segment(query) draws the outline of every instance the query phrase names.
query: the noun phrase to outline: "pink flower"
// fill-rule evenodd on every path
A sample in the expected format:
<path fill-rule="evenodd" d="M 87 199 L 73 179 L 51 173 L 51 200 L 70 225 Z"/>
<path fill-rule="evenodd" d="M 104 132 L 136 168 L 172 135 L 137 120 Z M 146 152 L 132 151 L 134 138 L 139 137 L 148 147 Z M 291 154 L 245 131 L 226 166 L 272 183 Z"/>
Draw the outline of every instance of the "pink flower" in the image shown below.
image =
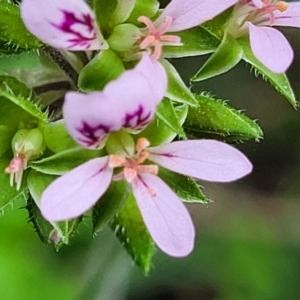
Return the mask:
<path fill-rule="evenodd" d="M 106 49 L 108 47 L 95 21 L 95 16 L 93 12 L 84 0 L 37 0 L 23 0 L 20 6 L 21 10 L 21 15 L 24 23 L 28 30 L 36 36 L 42 41 L 54 47 L 73 51 L 92 50 Z"/>
<path fill-rule="evenodd" d="M 40 208 L 44 217 L 50 221 L 60 221 L 80 216 L 92 207 L 106 191 L 112 180 L 125 180 L 130 184 L 145 223 L 154 241 L 160 249 L 170 255 L 179 257 L 188 255 L 194 247 L 195 230 L 190 216 L 180 199 L 158 176 L 158 164 L 178 173 L 205 180 L 223 182 L 233 181 L 249 173 L 252 167 L 247 158 L 237 150 L 223 143 L 209 140 L 193 141 L 182 141 L 151 148 L 146 138 L 140 138 L 135 146 L 130 134 L 122 132 L 131 142 L 123 142 L 121 151 L 90 160 L 62 176 L 49 185 L 42 195 Z M 151 120 L 154 114 L 156 105 L 162 100 L 167 86 L 165 70 L 156 61 L 152 61 L 148 55 L 144 55 L 141 61 L 134 69 L 126 71 L 116 80 L 108 84 L 103 91 L 84 95 L 76 93 L 68 93 L 63 109 L 66 126 L 71 136 L 81 145 L 87 148 L 103 147 L 109 133 L 120 130 L 132 132 L 137 132 L 143 129 Z M 154 164 L 144 164 L 146 160 L 151 160 Z M 120 171 L 114 176 L 113 169 Z"/>
<path fill-rule="evenodd" d="M 172 0 L 155 22 L 153 22 L 148 18 L 144 16 L 140 16 L 138 20 L 146 25 L 147 29 L 144 30 L 140 46 L 141 49 L 155 48 L 152 54 L 152 59 L 158 59 L 161 55 L 163 45 L 174 46 L 181 46 L 180 39 L 178 36 L 164 34 L 170 32 L 176 32 L 191 28 L 201 24 L 213 18 L 234 4 L 239 0 L 184 0 L 186 1 L 178 0 Z"/>
<path fill-rule="evenodd" d="M 290 65 L 293 59 L 293 50 L 282 33 L 269 26 L 283 26 L 300 27 L 300 3 L 293 2 L 291 3 L 287 3 L 282 1 L 262 0 L 240 0 L 235 9 L 232 23 L 229 28 L 230 33 L 237 37 L 249 31 L 250 42 L 253 53 L 259 61 L 272 71 L 276 73 L 284 73 Z"/>

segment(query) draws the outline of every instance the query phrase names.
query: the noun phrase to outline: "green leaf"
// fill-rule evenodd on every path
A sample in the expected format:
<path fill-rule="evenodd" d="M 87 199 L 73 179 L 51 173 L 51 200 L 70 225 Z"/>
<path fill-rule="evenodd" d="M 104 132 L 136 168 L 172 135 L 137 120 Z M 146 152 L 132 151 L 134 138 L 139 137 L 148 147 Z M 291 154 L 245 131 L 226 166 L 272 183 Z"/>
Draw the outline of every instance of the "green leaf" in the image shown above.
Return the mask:
<path fill-rule="evenodd" d="M 287 77 L 286 74 L 278 74 L 274 73 L 264 66 L 261 62 L 256 59 L 251 50 L 248 38 L 242 38 L 238 40 L 244 51 L 244 60 L 248 63 L 253 66 L 256 72 L 262 76 L 265 80 L 270 82 L 273 87 L 282 95 L 285 97 L 294 108 L 297 108 L 297 101 L 295 95 Z"/>
<path fill-rule="evenodd" d="M 94 233 L 96 233 L 103 229 L 104 226 L 108 224 L 112 219 L 120 210 L 123 205 L 128 198 L 130 190 L 130 185 L 124 180 L 119 181 L 113 181 L 108 189 L 105 193 L 96 204 L 93 209 L 92 217 L 93 225 L 93 229 Z"/>
<path fill-rule="evenodd" d="M 10 53 L 13 52 L 18 53 L 23 51 L 27 51 L 33 49 L 37 49 L 42 46 L 42 43 L 38 40 L 26 29 L 20 16 L 20 12 L 18 7 L 12 4 L 0 2 L 0 16 L 1 14 L 0 23 L 0 52 Z"/>
<path fill-rule="evenodd" d="M 17 191 L 15 186 L 10 186 L 10 175 L 4 172 L 5 169 L 8 165 L 13 156 L 12 152 L 11 151 L 7 151 L 0 159 L 0 183 L 1 187 L 0 192 L 0 212 L 8 206 L 13 204 L 17 199 L 22 198 L 25 200 L 27 198 L 26 181 L 26 177 L 27 173 L 26 171 L 23 175 L 23 181 L 21 186 L 19 190 L 18 189 Z"/>
<path fill-rule="evenodd" d="M 112 229 L 135 263 L 143 270 L 144 274 L 148 274 L 151 268 L 151 263 L 155 248 L 154 244 L 143 221 L 142 217 L 132 194 L 131 193 L 128 199 L 122 209 L 110 223 Z"/>
<path fill-rule="evenodd" d="M 141 23 L 137 21 L 140 16 L 145 16 L 149 18 L 153 17 L 157 14 L 159 6 L 159 2 L 156 0 L 136 0 L 134 8 L 130 16 L 126 21 L 129 23 L 136 25 L 141 25 Z"/>
<path fill-rule="evenodd" d="M 11 143 L 11 139 L 12 139 L 15 132 L 8 126 L 6 125 L 0 125 L 0 157 L 8 150 L 10 149 Z"/>
<path fill-rule="evenodd" d="M 168 125 L 157 116 L 153 119 L 153 120 L 142 132 L 137 135 L 135 135 L 135 138 L 146 137 L 149 142 L 150 142 L 151 146 L 156 146 L 167 143 L 171 142 L 177 135 Z M 179 123 L 181 126 L 184 122 L 186 118 L 188 111 L 188 106 L 186 105 L 182 105 L 175 107 L 175 112 Z"/>
<path fill-rule="evenodd" d="M 182 138 L 186 138 L 185 134 L 183 130 L 179 120 L 176 114 L 172 101 L 166 98 L 157 106 L 156 112 L 156 116 L 163 122 L 175 133 L 180 137 Z"/>
<path fill-rule="evenodd" d="M 178 36 L 181 40 L 182 46 L 164 46 L 163 51 L 163 56 L 167 58 L 173 58 L 195 56 L 202 55 L 210 53 L 214 51 L 218 46 L 221 42 L 217 38 L 202 27 L 195 27 L 190 29 L 179 32 L 172 33 L 172 35 Z"/>
<path fill-rule="evenodd" d="M 29 215 L 29 219 L 32 223 L 38 235 L 43 242 L 48 243 L 54 243 L 57 250 L 64 244 L 69 244 L 69 239 L 75 232 L 82 218 L 78 218 L 61 222 L 49 222 L 45 220 L 41 214 L 39 207 L 39 203 L 43 192 L 48 185 L 58 177 L 55 176 L 43 174 L 33 170 L 30 170 L 27 181 L 28 182 L 28 186 L 31 196 L 28 201 L 26 207 L 28 211 Z"/>
<path fill-rule="evenodd" d="M 39 86 L 50 83 L 69 80 L 68 76 L 48 57 L 41 52 L 38 54 L 35 50 L 30 52 L 24 52 L 18 55 L 6 55 L 0 56 L 0 75 L 8 75 L 16 78 L 22 82 L 30 88 Z"/>
<path fill-rule="evenodd" d="M 166 97 L 174 101 L 181 103 L 187 104 L 191 106 L 196 106 L 197 102 L 193 94 L 183 81 L 175 68 L 166 60 L 162 60 L 161 62 L 164 67 L 166 70 L 168 78 L 168 88 L 166 93 Z"/>
<path fill-rule="evenodd" d="M 12 77 L 6 76 L 0 76 L 0 97 L 3 97 L 9 100 L 16 105 L 33 117 L 38 119 L 44 123 L 48 122 L 47 114 L 41 111 L 37 104 L 32 102 L 31 98 L 28 94 L 29 91 L 25 85 L 16 79 Z"/>
<path fill-rule="evenodd" d="M 160 166 L 159 169 L 159 175 L 169 186 L 183 201 L 188 202 L 196 202 L 200 203 L 207 204 L 211 202 L 211 200 L 207 198 L 201 190 L 200 186 L 196 182 L 193 178 L 181 175 L 168 170 Z"/>
<path fill-rule="evenodd" d="M 55 122 L 51 122 L 45 125 L 44 130 L 44 139 L 46 144 L 49 149 L 55 153 L 57 153 L 65 150 L 74 148 L 78 146 L 76 142 L 71 138 L 66 129 L 63 120 L 60 120 Z"/>
<path fill-rule="evenodd" d="M 199 106 L 196 108 L 190 108 L 184 126 L 186 131 L 196 137 L 203 137 L 204 134 L 212 134 L 232 137 L 233 140 L 245 140 L 253 138 L 257 140 L 263 137 L 263 132 L 256 122 L 250 119 L 239 111 L 232 108 L 223 101 L 214 99 L 213 97 L 208 94 L 202 94 L 196 96 Z"/>
<path fill-rule="evenodd" d="M 86 162 L 91 159 L 101 156 L 103 154 L 103 150 L 90 150 L 79 148 L 69 149 L 55 154 L 49 157 L 44 158 L 40 160 L 30 162 L 30 167 L 35 170 L 42 173 L 52 175 L 62 175 L 80 165 Z"/>
<path fill-rule="evenodd" d="M 117 78 L 123 73 L 125 69 L 123 64 L 120 58 L 111 50 L 103 50 L 86 65 L 82 70 L 79 76 L 78 84 L 81 90 L 86 92 L 98 90 L 102 90 L 106 84 L 112 80 Z"/>
<path fill-rule="evenodd" d="M 208 79 L 224 73 L 228 71 L 234 67 L 242 59 L 243 55 L 243 51 L 241 47 L 237 41 L 229 34 L 225 33 L 223 39 L 221 43 L 217 49 L 210 57 L 197 73 L 190 79 L 193 81 L 200 81 Z"/>

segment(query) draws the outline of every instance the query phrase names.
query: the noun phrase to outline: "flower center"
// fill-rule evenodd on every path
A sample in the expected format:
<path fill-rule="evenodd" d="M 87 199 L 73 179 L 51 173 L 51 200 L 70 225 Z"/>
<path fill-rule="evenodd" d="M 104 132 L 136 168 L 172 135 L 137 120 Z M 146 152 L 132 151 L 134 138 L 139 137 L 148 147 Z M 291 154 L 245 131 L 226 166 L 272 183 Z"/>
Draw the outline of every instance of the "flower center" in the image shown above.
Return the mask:
<path fill-rule="evenodd" d="M 164 35 L 170 27 L 172 23 L 172 18 L 169 16 L 166 17 L 164 23 L 157 28 L 155 26 L 151 20 L 144 16 L 138 17 L 138 21 L 145 24 L 147 28 L 146 34 L 141 38 L 140 47 L 143 50 L 149 48 L 154 48 L 151 57 L 156 60 L 160 58 L 162 53 L 162 46 L 166 45 L 171 46 L 179 46 L 181 45 L 180 41 L 180 37 L 172 35 Z"/>
<path fill-rule="evenodd" d="M 124 179 L 131 184 L 137 177 L 139 172 L 143 172 L 158 175 L 158 165 L 142 165 L 147 159 L 149 155 L 148 151 L 145 149 L 150 145 L 149 141 L 145 138 L 139 138 L 135 148 L 136 152 L 133 156 L 129 157 L 122 156 L 118 155 L 109 155 L 109 166 L 113 168 L 120 167 L 124 168 L 120 173 L 114 176 L 113 180 L 120 180 Z"/>
<path fill-rule="evenodd" d="M 263 7 L 254 11 L 255 12 L 250 13 L 249 18 L 250 16 L 252 20 L 247 19 L 253 23 L 260 23 L 265 21 L 266 14 L 269 18 L 269 25 L 273 25 L 275 18 L 275 13 L 278 12 L 282 12 L 286 11 L 288 7 L 287 3 L 283 1 L 279 1 L 275 3 L 273 1 L 269 0 L 265 0 L 264 2 L 263 0 Z"/>

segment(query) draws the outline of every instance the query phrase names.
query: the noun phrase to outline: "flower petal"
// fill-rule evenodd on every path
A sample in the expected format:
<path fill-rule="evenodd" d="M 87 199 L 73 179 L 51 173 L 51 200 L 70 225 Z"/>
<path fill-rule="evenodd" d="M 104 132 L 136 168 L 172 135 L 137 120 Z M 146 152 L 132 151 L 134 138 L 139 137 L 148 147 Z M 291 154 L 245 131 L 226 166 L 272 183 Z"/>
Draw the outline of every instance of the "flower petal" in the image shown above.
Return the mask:
<path fill-rule="evenodd" d="M 288 7 L 286 11 L 282 12 L 280 12 L 278 11 L 275 15 L 275 19 L 273 25 L 276 26 L 285 26 L 296 27 L 300 27 L 300 4 L 299 2 L 295 3 L 296 2 L 290 2 L 292 3 L 288 3 Z"/>
<path fill-rule="evenodd" d="M 166 168 L 178 173 L 196 178 L 214 182 L 228 182 L 239 179 L 251 172 L 252 166 L 248 159 L 238 150 L 224 143 L 212 140 L 194 140 L 192 141 L 180 141 L 160 146 L 147 149 L 149 153 L 149 160 L 150 160 Z"/>
<path fill-rule="evenodd" d="M 144 55 L 142 59 L 134 69 L 126 71 L 116 80 L 109 83 L 103 91 L 103 94 L 110 99 L 114 99 L 115 102 L 119 109 L 123 111 L 123 116 L 121 117 L 122 127 L 132 132 L 139 132 L 150 123 L 154 115 L 156 106 L 162 99 L 167 85 L 165 72 L 159 64 L 151 61 L 148 55 Z M 155 89 L 155 84 L 159 85 L 157 91 Z M 111 110 L 115 110 L 115 107 L 111 105 Z M 149 74 L 146 73 L 148 69 Z"/>
<path fill-rule="evenodd" d="M 293 58 L 293 51 L 289 43 L 286 39 L 281 32 L 273 28 L 267 27 L 258 27 L 248 22 L 249 28 L 249 33 L 251 48 L 256 58 L 263 64 L 268 68 L 275 73 L 282 73 L 286 71 L 292 62 Z"/>
<path fill-rule="evenodd" d="M 165 70 L 160 63 L 156 60 L 152 60 L 149 55 L 145 53 L 140 61 L 135 68 L 135 70 L 141 73 L 146 79 L 150 85 L 152 91 L 153 97 L 153 102 L 156 104 L 160 103 L 160 102 L 163 98 L 167 89 L 167 75 Z"/>
<path fill-rule="evenodd" d="M 107 189 L 111 181 L 112 175 L 112 169 L 108 167 L 108 157 L 102 157 L 93 159 L 81 165 L 57 179 L 48 186 L 42 195 L 40 208 L 43 215 L 48 221 L 61 221 L 78 217 L 84 213 L 94 205 Z"/>
<path fill-rule="evenodd" d="M 194 246 L 195 230 L 190 216 L 186 208 L 174 192 L 158 177 L 154 175 L 146 173 L 142 173 L 132 184 L 133 193 L 135 197 L 145 223 L 152 238 L 160 249 L 171 256 L 180 257 L 186 256 L 192 251 Z"/>
<path fill-rule="evenodd" d="M 155 23 L 157 27 L 162 24 L 167 16 L 172 17 L 173 21 L 167 32 L 173 32 L 180 31 L 197 26 L 213 18 L 231 6 L 238 2 L 238 0 L 178 0 L 172 0 L 168 6 L 164 9 L 162 13 L 158 19 Z"/>
<path fill-rule="evenodd" d="M 30 31 L 44 42 L 54 47 L 64 49 L 76 51 L 85 50 L 95 50 L 107 48 L 107 44 L 104 40 L 96 24 L 93 12 L 86 3 L 82 0 L 71 1 L 67 0 L 23 0 L 20 6 L 22 19 L 29 31 Z"/>
<path fill-rule="evenodd" d="M 105 140 L 109 132 L 119 130 L 122 126 L 122 118 L 124 114 L 123 108 L 113 98 L 111 99 L 104 95 L 103 92 L 94 92 L 89 94 L 85 94 L 74 92 L 68 92 L 65 97 L 65 101 L 63 107 L 63 113 L 66 127 L 69 133 L 74 139 L 76 142 L 84 147 L 92 149 L 102 148 L 105 144 Z"/>
<path fill-rule="evenodd" d="M 252 0 L 252 4 L 253 3 L 255 7 L 259 8 L 263 8 L 264 3 L 263 2 L 262 0 Z"/>

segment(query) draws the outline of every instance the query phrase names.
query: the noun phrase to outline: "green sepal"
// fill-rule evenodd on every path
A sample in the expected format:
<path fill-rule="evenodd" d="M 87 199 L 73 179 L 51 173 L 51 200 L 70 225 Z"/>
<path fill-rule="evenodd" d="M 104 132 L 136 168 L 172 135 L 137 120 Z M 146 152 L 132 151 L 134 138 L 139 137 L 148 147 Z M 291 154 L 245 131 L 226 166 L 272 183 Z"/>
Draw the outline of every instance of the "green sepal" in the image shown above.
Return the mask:
<path fill-rule="evenodd" d="M 172 33 L 172 35 L 178 36 L 181 40 L 182 46 L 164 46 L 163 51 L 163 56 L 167 58 L 176 58 L 203 55 L 213 52 L 218 46 L 221 42 L 217 38 L 202 27 L 195 27 L 190 29 L 179 32 Z"/>
<path fill-rule="evenodd" d="M 151 146 L 159 146 L 159 145 L 171 142 L 177 135 L 168 125 L 157 116 L 155 116 L 153 120 L 142 132 L 137 135 L 134 136 L 135 138 L 144 137 L 149 141 Z M 186 105 L 175 106 L 175 112 L 180 125 L 181 127 L 186 118 L 188 111 L 188 106 Z"/>
<path fill-rule="evenodd" d="M 136 0 L 126 0 L 128 1 L 121 0 L 117 0 L 117 5 L 113 13 L 111 18 L 111 22 L 116 25 L 120 24 L 126 21 L 129 17 L 133 10 L 135 6 Z"/>
<path fill-rule="evenodd" d="M 87 92 L 98 90 L 102 90 L 106 84 L 112 80 L 117 78 L 123 73 L 125 69 L 121 59 L 111 50 L 103 50 L 86 65 L 82 70 L 79 75 L 78 84 L 81 90 Z"/>
<path fill-rule="evenodd" d="M 145 16 L 149 18 L 150 18 L 154 17 L 157 13 L 159 8 L 159 2 L 156 0 L 136 0 L 134 8 L 130 16 L 126 21 L 129 23 L 136 25 L 141 25 L 141 23 L 137 21 L 140 16 Z"/>
<path fill-rule="evenodd" d="M 193 81 L 200 81 L 208 79 L 224 73 L 228 71 L 238 64 L 243 57 L 243 50 L 237 41 L 229 34 L 225 32 L 222 42 L 216 50 L 210 57 L 197 73 L 190 79 Z"/>
<path fill-rule="evenodd" d="M 48 118 L 47 113 L 42 112 L 38 105 L 32 101 L 29 90 L 27 88 L 24 84 L 13 77 L 7 76 L 0 76 L 0 97 L 4 97 L 13 103 L 33 117 L 39 120 L 44 123 L 48 123 Z"/>
<path fill-rule="evenodd" d="M 294 108 L 297 108 L 297 101 L 295 95 L 287 77 L 285 73 L 277 74 L 272 72 L 259 61 L 256 58 L 253 54 L 250 46 L 248 38 L 240 38 L 238 41 L 242 47 L 244 52 L 244 57 L 243 59 L 253 67 L 256 73 L 262 75 L 263 79 L 267 81 L 282 95 L 283 95 Z"/>
<path fill-rule="evenodd" d="M 201 25 L 204 29 L 212 35 L 214 36 L 221 41 L 223 38 L 225 30 L 227 29 L 228 23 L 230 20 L 234 7 L 230 7 L 229 9 L 225 10 L 225 11 L 214 18 L 213 19 L 206 22 Z"/>
<path fill-rule="evenodd" d="M 253 138 L 257 140 L 263 137 L 263 132 L 257 123 L 246 116 L 239 111 L 232 108 L 223 101 L 214 99 L 211 95 L 203 93 L 196 96 L 199 106 L 196 108 L 190 108 L 184 126 L 186 132 L 194 137 L 205 137 L 208 135 L 212 136 L 217 135 L 224 137 L 229 137 L 233 140 L 245 140 Z"/>
<path fill-rule="evenodd" d="M 29 51 L 27 50 L 37 49 L 42 46 L 42 43 L 37 39 L 26 29 L 20 16 L 20 11 L 18 7 L 10 3 L 0 2 L 0 16 L 1 14 L 0 23 L 0 52 L 9 53 L 19 53 L 23 51 Z"/>
<path fill-rule="evenodd" d="M 161 177 L 164 182 L 168 184 L 171 189 L 177 194 L 179 198 L 186 202 L 207 204 L 212 201 L 206 197 L 202 191 L 200 187 L 193 178 L 178 174 L 168 170 L 160 166 L 159 169 L 159 177 Z"/>
<path fill-rule="evenodd" d="M 152 264 L 152 258 L 154 254 L 155 250 L 155 246 L 151 237 L 145 225 L 132 193 L 131 193 L 128 198 L 126 202 L 120 211 L 116 216 L 110 223 L 110 226 L 121 243 L 125 248 L 134 261 L 142 270 L 144 274 L 148 274 L 151 268 Z"/>
<path fill-rule="evenodd" d="M 112 181 L 108 189 L 105 193 L 95 205 L 92 211 L 92 215 L 93 229 L 94 233 L 97 233 L 104 228 L 103 227 L 109 223 L 112 219 L 120 210 L 123 205 L 128 198 L 130 190 L 130 185 L 124 180 L 119 181 Z"/>
<path fill-rule="evenodd" d="M 97 22 L 101 31 L 101 32 L 106 39 L 109 35 L 113 26 L 112 21 L 111 23 L 112 17 L 114 12 L 117 7 L 118 1 L 116 0 L 109 0 L 111 1 L 103 0 L 92 0 L 93 6 L 94 11 L 96 15 Z"/>
<path fill-rule="evenodd" d="M 96 158 L 103 155 L 103 150 L 89 150 L 81 148 L 76 148 L 74 149 L 69 149 L 55 154 L 37 161 L 30 162 L 29 166 L 33 169 L 37 171 L 45 174 L 54 175 L 62 175 L 80 165 L 86 162 L 91 159 Z"/>
<path fill-rule="evenodd" d="M 71 138 L 66 129 L 64 124 L 64 120 L 60 120 L 55 122 L 51 122 L 45 125 L 44 130 L 44 139 L 46 144 L 49 149 L 55 153 L 57 153 L 65 150 L 70 149 L 77 147 L 77 143 Z"/>
<path fill-rule="evenodd" d="M 13 155 L 11 151 L 7 151 L 7 152 L 3 154 L 0 158 L 0 183 L 1 187 L 0 192 L 0 211 L 3 211 L 7 206 L 12 205 L 16 201 L 21 198 L 25 200 L 27 199 L 28 193 L 27 195 L 26 182 L 26 177 L 28 172 L 25 171 L 23 174 L 23 178 L 21 186 L 19 190 L 17 192 L 16 186 L 10 186 L 10 182 L 9 180 L 10 174 L 6 174 L 4 171 L 13 157 Z"/>
<path fill-rule="evenodd" d="M 168 86 L 166 94 L 166 97 L 176 102 L 187 104 L 191 106 L 197 106 L 197 102 L 193 94 L 183 81 L 175 68 L 166 60 L 162 60 L 161 62 L 165 69 L 167 73 L 168 79 Z"/>
<path fill-rule="evenodd" d="M 156 112 L 156 116 L 170 128 L 177 135 L 181 138 L 186 138 L 185 133 L 183 130 L 179 120 L 176 114 L 172 101 L 167 98 L 165 98 L 157 107 Z"/>
<path fill-rule="evenodd" d="M 27 180 L 28 186 L 29 191 L 31 196 L 28 201 L 26 207 L 28 211 L 29 215 L 29 219 L 33 225 L 34 228 L 41 240 L 46 243 L 53 243 L 57 250 L 64 244 L 69 244 L 70 237 L 74 234 L 82 218 L 78 218 L 70 220 L 59 222 L 50 222 L 44 219 L 40 212 L 39 205 L 40 200 L 43 192 L 50 183 L 54 181 L 58 177 L 53 175 L 43 174 L 38 172 L 34 170 L 30 170 Z"/>

